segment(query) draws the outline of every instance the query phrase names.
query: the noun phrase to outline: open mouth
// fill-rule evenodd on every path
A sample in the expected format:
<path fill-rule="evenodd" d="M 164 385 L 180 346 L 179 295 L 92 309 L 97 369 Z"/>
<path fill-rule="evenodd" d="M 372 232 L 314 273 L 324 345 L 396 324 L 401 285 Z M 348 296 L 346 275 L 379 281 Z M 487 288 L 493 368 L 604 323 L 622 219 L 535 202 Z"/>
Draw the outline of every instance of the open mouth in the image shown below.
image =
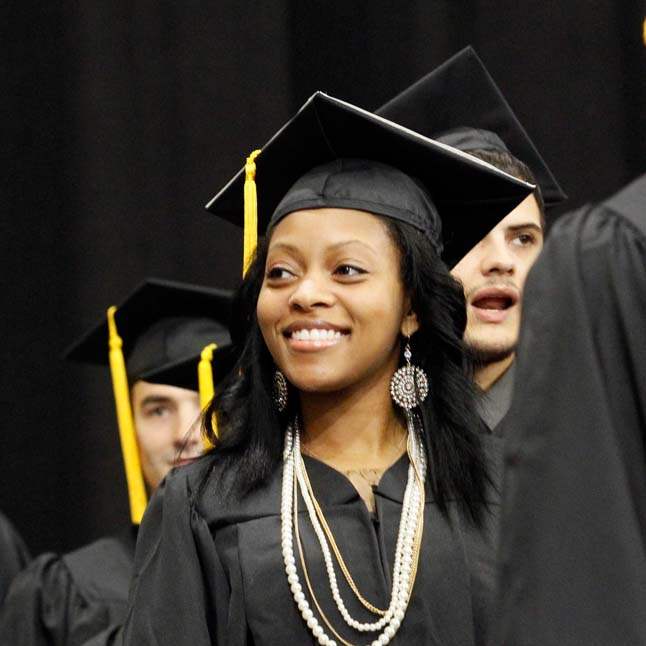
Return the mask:
<path fill-rule="evenodd" d="M 504 296 L 499 297 L 484 297 L 476 299 L 472 303 L 473 307 L 480 309 L 491 310 L 506 310 L 515 304 L 512 298 Z"/>
<path fill-rule="evenodd" d="M 295 349 L 305 351 L 322 349 L 334 346 L 341 342 L 345 337 L 349 336 L 350 332 L 347 328 L 342 328 L 338 326 L 322 322 L 300 322 L 294 323 L 283 330 L 283 336 L 287 339 L 290 346 Z"/>
<path fill-rule="evenodd" d="M 473 307 L 477 317 L 486 322 L 497 323 L 505 320 L 510 309 L 514 307 L 519 301 L 519 296 L 516 290 L 509 288 L 492 288 L 480 289 L 470 301 L 470 305 Z"/>

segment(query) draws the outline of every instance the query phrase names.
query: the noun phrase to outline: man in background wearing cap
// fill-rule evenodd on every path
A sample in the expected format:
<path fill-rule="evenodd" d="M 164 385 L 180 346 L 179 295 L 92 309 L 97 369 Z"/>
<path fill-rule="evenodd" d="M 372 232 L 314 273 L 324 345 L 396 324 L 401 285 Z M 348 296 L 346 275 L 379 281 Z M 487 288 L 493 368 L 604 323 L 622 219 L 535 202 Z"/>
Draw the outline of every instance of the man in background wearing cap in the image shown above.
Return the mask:
<path fill-rule="evenodd" d="M 229 357 L 230 343 L 227 327 L 231 302 L 230 292 L 149 278 L 117 309 L 110 307 L 107 324 L 104 320 L 68 351 L 67 358 L 102 365 L 110 364 L 133 523 L 118 535 L 103 538 L 66 555 L 43 554 L 14 580 L 0 615 L 0 644 L 9 646 L 51 644 L 59 645 L 108 642 L 118 629 L 125 616 L 138 527 L 148 495 L 156 488 L 173 466 L 192 460 L 203 452 L 198 423 L 201 407 L 198 392 L 198 360 L 216 361 L 216 374 L 221 377 Z"/>
<path fill-rule="evenodd" d="M 452 274 L 462 283 L 465 293 L 467 312 L 466 342 L 476 362 L 475 381 L 484 394 L 481 404 L 481 415 L 488 428 L 495 434 L 501 434 L 501 423 L 511 404 L 514 376 L 514 360 L 520 325 L 523 289 L 529 271 L 542 250 L 544 235 L 544 207 L 538 189 L 510 213 L 483 239 L 452 268 Z M 534 176 L 524 163 L 504 151 L 490 152 L 481 148 L 469 152 L 515 176 L 535 184 Z"/>
<path fill-rule="evenodd" d="M 473 49 L 467 47 L 383 106 L 378 114 L 476 157 L 517 178 L 536 184 L 536 190 L 502 220 L 464 256 L 460 257 L 453 252 L 450 239 L 445 241 L 444 261 L 453 267 L 452 273 L 463 284 L 467 305 L 467 324 L 465 339 L 478 363 L 474 380 L 485 394 L 481 403 L 481 415 L 489 430 L 496 434 L 500 434 L 500 424 L 510 406 L 513 383 L 513 361 L 519 330 L 524 282 L 531 267 L 541 251 L 545 226 L 545 209 L 564 201 L 565 195 L 495 82 Z M 477 207 L 470 215 L 475 229 L 479 215 Z"/>

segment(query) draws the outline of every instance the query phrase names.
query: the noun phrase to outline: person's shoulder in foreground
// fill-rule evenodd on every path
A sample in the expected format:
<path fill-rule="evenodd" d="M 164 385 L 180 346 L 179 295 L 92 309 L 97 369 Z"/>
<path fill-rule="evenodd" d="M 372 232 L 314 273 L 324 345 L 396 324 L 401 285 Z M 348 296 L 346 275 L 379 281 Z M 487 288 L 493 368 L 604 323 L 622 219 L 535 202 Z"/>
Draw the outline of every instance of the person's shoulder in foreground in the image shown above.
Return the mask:
<path fill-rule="evenodd" d="M 501 532 L 498 623 L 493 643 L 497 646 L 526 646 L 533 644 L 568 646 L 646 643 L 646 425 L 646 343 L 646 176 L 640 178 L 608 200 L 563 217 L 550 233 L 543 255 L 530 275 L 519 350 L 518 376 L 510 417 L 513 422 L 505 451 L 505 485 Z"/>

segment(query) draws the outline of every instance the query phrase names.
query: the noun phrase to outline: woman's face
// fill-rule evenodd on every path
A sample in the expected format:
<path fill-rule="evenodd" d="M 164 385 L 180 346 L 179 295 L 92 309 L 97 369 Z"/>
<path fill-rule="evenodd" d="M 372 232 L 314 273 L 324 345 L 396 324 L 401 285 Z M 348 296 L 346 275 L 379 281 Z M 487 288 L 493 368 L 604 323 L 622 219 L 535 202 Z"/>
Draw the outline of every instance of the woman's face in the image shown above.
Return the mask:
<path fill-rule="evenodd" d="M 412 334 L 417 328 L 415 315 L 410 313 L 400 274 L 399 252 L 382 221 L 372 214 L 348 209 L 325 208 L 297 211 L 287 216 L 274 228 L 269 245 L 264 278 L 257 305 L 257 316 L 264 340 L 277 366 L 292 384 L 302 391 L 317 392 L 333 392 L 390 377 L 399 363 L 399 333 Z"/>

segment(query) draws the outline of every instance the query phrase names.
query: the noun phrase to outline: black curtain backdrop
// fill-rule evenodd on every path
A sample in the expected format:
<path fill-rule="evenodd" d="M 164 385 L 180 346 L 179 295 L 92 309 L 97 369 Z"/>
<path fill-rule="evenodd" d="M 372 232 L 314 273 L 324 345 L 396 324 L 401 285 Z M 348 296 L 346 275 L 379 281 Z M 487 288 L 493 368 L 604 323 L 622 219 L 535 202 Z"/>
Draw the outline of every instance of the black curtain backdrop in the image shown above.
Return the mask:
<path fill-rule="evenodd" d="M 642 41 L 643 0 L 582 0 L 533 2 L 470 0 L 357 1 L 353 0 L 276 0 L 272 2 L 112 0 L 108 2 L 5 2 L 0 12 L 3 86 L 0 95 L 3 158 L 1 203 L 2 273 L 0 508 L 12 518 L 34 551 L 71 549 L 127 523 L 127 505 L 108 373 L 102 370 L 65 363 L 60 352 L 146 275 L 234 287 L 240 272 L 241 234 L 205 213 L 203 205 L 242 164 L 246 153 L 262 144 L 318 88 L 372 110 L 468 43 L 476 47 L 570 196 L 570 208 L 606 195 L 646 169 L 646 49 Z"/>

